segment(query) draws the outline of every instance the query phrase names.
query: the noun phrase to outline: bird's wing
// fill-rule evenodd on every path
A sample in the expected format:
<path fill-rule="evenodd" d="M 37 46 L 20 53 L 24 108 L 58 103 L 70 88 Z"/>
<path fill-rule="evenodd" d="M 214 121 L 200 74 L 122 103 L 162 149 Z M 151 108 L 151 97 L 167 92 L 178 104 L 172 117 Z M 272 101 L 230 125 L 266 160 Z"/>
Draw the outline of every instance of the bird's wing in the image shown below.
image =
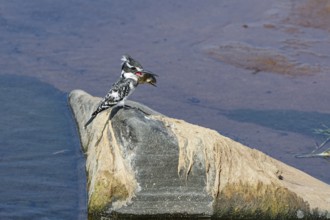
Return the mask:
<path fill-rule="evenodd" d="M 119 81 L 112 85 L 112 87 L 107 94 L 103 99 L 99 105 L 98 110 L 98 112 L 102 111 L 117 104 L 117 103 L 121 101 L 129 94 L 130 88 L 131 79 L 120 79 Z"/>
<path fill-rule="evenodd" d="M 85 125 L 85 128 L 90 124 L 99 113 L 111 107 L 115 106 L 118 102 L 122 101 L 125 97 L 127 97 L 132 90 L 131 86 L 130 86 L 133 81 L 133 83 L 135 82 L 131 79 L 125 79 L 121 78 L 121 79 L 114 84 L 113 84 L 111 88 L 107 94 L 102 100 L 95 111 L 93 112 L 91 117 L 87 122 Z"/>
<path fill-rule="evenodd" d="M 108 93 L 105 98 L 106 100 L 111 101 L 118 102 L 122 100 L 129 94 L 130 90 L 131 90 L 130 85 L 133 80 L 131 79 L 120 79 L 119 81 L 114 84 Z"/>

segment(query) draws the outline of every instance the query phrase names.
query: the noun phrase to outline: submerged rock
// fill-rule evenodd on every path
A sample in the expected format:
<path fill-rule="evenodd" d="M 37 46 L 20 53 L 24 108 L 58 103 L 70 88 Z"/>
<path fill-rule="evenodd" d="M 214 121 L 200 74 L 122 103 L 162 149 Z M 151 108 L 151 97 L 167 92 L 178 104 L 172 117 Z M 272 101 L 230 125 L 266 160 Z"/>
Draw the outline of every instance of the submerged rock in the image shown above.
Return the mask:
<path fill-rule="evenodd" d="M 330 18 L 330 2 L 326 0 L 305 0 L 303 1 L 298 1 L 294 4 L 293 4 L 291 8 L 290 13 L 286 19 L 285 18 L 284 22 L 301 25 L 302 26 L 310 28 L 317 28 L 324 29 L 329 31 L 330 29 L 330 23 L 328 22 Z"/>
<path fill-rule="evenodd" d="M 231 42 L 223 45 L 213 46 L 209 46 L 204 48 L 204 52 L 209 56 L 215 59 L 220 61 L 237 67 L 246 69 L 254 71 L 255 74 L 261 71 L 270 72 L 287 75 L 308 75 L 316 73 L 321 72 L 321 67 L 309 64 L 302 64 L 294 60 L 288 56 L 272 49 L 257 47 L 244 43 L 240 42 Z"/>
<path fill-rule="evenodd" d="M 207 217 L 244 219 L 250 216 L 265 218 L 291 217 L 298 218 L 297 213 L 307 216 L 314 210 L 318 208 L 318 215 L 330 210 L 330 186 L 298 170 L 272 158 L 259 151 L 252 149 L 221 135 L 213 130 L 190 124 L 184 121 L 170 118 L 162 115 L 140 104 L 133 102 L 127 104 L 136 108 L 114 108 L 99 114 L 93 122 L 84 130 L 84 124 L 100 100 L 80 90 L 70 92 L 69 101 L 77 122 L 83 150 L 86 154 L 86 168 L 88 175 L 88 204 L 89 214 L 103 217 L 122 218 L 138 216 L 197 217 Z"/>

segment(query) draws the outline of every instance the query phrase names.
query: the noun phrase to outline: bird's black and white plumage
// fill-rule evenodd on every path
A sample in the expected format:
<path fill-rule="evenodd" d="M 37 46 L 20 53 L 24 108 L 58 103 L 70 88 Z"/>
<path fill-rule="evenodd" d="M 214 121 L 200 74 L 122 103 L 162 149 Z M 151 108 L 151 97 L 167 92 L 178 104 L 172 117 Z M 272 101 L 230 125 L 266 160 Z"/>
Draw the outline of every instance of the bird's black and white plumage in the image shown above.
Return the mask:
<path fill-rule="evenodd" d="M 142 65 L 138 62 L 128 55 L 124 55 L 121 60 L 123 61 L 122 66 L 121 75 L 118 81 L 113 84 L 111 88 L 107 94 L 102 100 L 95 111 L 92 114 L 90 118 L 85 125 L 85 128 L 90 124 L 99 113 L 111 107 L 116 106 L 124 106 L 126 100 L 132 93 L 138 85 L 140 83 L 147 83 L 151 84 L 155 86 L 156 81 L 155 74 L 148 71 L 144 71 Z"/>

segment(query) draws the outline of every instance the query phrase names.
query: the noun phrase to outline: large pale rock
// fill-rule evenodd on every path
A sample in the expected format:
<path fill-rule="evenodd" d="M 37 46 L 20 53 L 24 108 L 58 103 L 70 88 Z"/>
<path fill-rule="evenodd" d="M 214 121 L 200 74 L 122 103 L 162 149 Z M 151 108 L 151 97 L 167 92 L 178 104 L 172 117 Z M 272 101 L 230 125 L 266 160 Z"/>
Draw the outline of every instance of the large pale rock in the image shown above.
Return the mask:
<path fill-rule="evenodd" d="M 88 206 L 90 214 L 104 217 L 121 218 L 136 216 L 208 217 L 244 219 L 249 217 L 268 218 L 299 218 L 310 215 L 313 211 L 315 216 L 326 215 L 330 210 L 330 186 L 294 168 L 280 162 L 256 150 L 252 149 L 221 135 L 213 130 L 193 125 L 183 121 L 166 117 L 140 104 L 133 102 L 127 104 L 137 108 L 115 108 L 111 110 L 102 112 L 85 130 L 83 126 L 100 100 L 80 90 L 70 92 L 69 101 L 75 117 L 79 131 L 83 150 L 86 154 L 86 168 L 88 175 Z"/>

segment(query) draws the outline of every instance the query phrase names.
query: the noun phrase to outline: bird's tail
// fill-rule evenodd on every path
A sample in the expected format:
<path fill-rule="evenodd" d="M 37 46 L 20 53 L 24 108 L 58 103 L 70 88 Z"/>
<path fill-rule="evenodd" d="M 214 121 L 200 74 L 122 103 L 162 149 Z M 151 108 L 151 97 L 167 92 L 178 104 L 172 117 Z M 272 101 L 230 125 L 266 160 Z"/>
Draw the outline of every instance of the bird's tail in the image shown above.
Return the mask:
<path fill-rule="evenodd" d="M 86 123 L 84 126 L 85 130 L 87 127 L 94 119 L 99 113 L 109 108 L 111 106 L 105 105 L 104 106 L 104 101 L 102 101 L 98 108 L 92 113 L 91 117 Z"/>
<path fill-rule="evenodd" d="M 93 121 L 96 116 L 96 113 L 95 115 L 93 114 L 89 120 L 88 120 L 84 126 L 85 130 L 89 124 Z"/>

